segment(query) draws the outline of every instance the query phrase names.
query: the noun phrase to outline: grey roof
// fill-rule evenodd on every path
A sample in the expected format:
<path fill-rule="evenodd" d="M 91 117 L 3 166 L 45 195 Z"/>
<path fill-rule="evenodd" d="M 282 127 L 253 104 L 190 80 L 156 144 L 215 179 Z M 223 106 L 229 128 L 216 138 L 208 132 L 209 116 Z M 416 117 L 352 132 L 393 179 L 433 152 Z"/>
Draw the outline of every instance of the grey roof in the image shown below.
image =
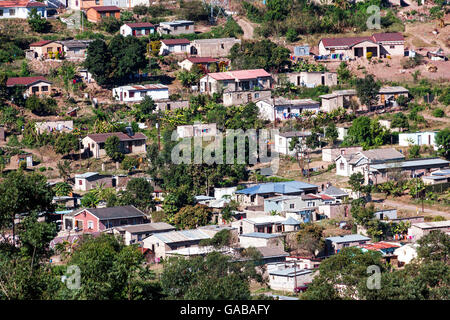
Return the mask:
<path fill-rule="evenodd" d="M 240 237 L 244 237 L 261 238 L 266 239 L 277 238 L 283 236 L 281 233 L 265 233 L 257 232 L 253 232 L 251 233 L 241 234 Z"/>
<path fill-rule="evenodd" d="M 329 187 L 325 189 L 322 193 L 326 195 L 333 196 L 348 196 L 348 193 L 347 193 L 341 189 L 338 188 L 331 185 Z"/>
<path fill-rule="evenodd" d="M 408 93 L 409 91 L 409 90 L 403 87 L 399 86 L 389 86 L 385 87 L 381 87 L 379 91 L 379 94 L 396 93 Z"/>
<path fill-rule="evenodd" d="M 297 220 L 291 217 L 290 217 L 285 221 L 281 223 L 284 225 L 300 225 L 300 222 Z"/>
<path fill-rule="evenodd" d="M 67 40 L 65 41 L 56 41 L 59 43 L 69 48 L 87 48 L 89 45 L 93 40 Z"/>
<path fill-rule="evenodd" d="M 101 220 L 119 219 L 123 218 L 146 217 L 146 215 L 141 211 L 133 206 L 115 206 L 117 207 L 97 208 L 83 208 L 76 210 L 66 216 L 75 216 L 85 210 L 89 212 L 96 217 Z"/>
<path fill-rule="evenodd" d="M 392 168 L 409 168 L 413 167 L 430 166 L 448 166 L 450 163 L 450 161 L 445 160 L 438 158 L 435 158 L 431 159 L 426 159 L 410 160 L 398 162 L 393 162 L 387 163 L 370 165 L 373 169 L 382 170 Z"/>
<path fill-rule="evenodd" d="M 164 231 L 170 231 L 175 230 L 175 227 L 167 223 L 163 222 L 158 222 L 156 223 L 148 223 L 136 225 L 128 225 L 117 227 L 116 228 L 117 230 L 130 232 L 131 233 L 143 233 L 147 232 Z"/>
<path fill-rule="evenodd" d="M 304 191 L 305 189 L 318 188 L 318 186 L 303 182 L 297 181 L 289 181 L 287 182 L 265 183 L 256 185 L 252 187 L 241 190 L 234 192 L 237 194 L 245 194 L 250 195 L 257 194 L 278 193 L 283 194 L 296 193 Z"/>
<path fill-rule="evenodd" d="M 400 159 L 404 159 L 405 157 L 403 154 L 393 148 L 382 148 L 378 149 L 374 149 L 363 151 L 358 152 L 371 160 L 383 160 Z"/>
<path fill-rule="evenodd" d="M 257 250 L 262 254 L 263 258 L 281 257 L 285 257 L 290 255 L 282 249 L 284 248 L 278 247 L 258 247 Z"/>
<path fill-rule="evenodd" d="M 82 174 L 77 174 L 76 173 L 75 178 L 79 178 L 86 179 L 100 174 L 97 172 L 86 172 Z"/>
<path fill-rule="evenodd" d="M 191 42 L 195 43 L 199 43 L 199 44 L 204 43 L 208 43 L 225 42 L 229 42 L 233 41 L 237 42 L 241 42 L 241 40 L 240 39 L 232 38 L 217 38 L 213 39 L 196 39 Z"/>
<path fill-rule="evenodd" d="M 267 99 L 262 100 L 272 106 L 275 104 L 275 106 L 319 106 L 320 102 L 310 99 L 287 99 L 283 97 L 279 97 L 275 98 Z"/>
<path fill-rule="evenodd" d="M 291 131 L 287 132 L 279 133 L 279 136 L 282 136 L 287 138 L 294 137 L 303 137 L 310 136 L 311 134 L 311 132 L 307 131 Z"/>
<path fill-rule="evenodd" d="M 326 238 L 326 240 L 333 241 L 331 242 L 338 243 L 352 242 L 363 241 L 369 241 L 370 239 L 370 238 L 357 234 L 350 234 L 352 235 L 348 235 L 331 237 Z"/>
<path fill-rule="evenodd" d="M 173 243 L 182 242 L 197 241 L 212 238 L 204 232 L 200 230 L 196 229 L 192 229 L 194 230 L 189 230 L 173 231 L 154 234 L 153 236 L 157 237 L 157 238 L 165 243 Z"/>
<path fill-rule="evenodd" d="M 279 276 L 292 277 L 296 275 L 298 275 L 296 276 L 310 274 L 314 271 L 313 270 L 307 269 L 302 269 L 291 267 L 292 268 L 287 268 L 280 270 L 274 270 L 269 272 L 270 275 L 275 275 Z"/>

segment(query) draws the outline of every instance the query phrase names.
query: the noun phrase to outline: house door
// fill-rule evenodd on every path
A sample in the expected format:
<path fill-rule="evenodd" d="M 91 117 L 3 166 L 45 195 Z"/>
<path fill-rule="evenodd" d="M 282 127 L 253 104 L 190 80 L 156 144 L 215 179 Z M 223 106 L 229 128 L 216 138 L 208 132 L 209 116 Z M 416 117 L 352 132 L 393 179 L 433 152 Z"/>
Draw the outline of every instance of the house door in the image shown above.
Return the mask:
<path fill-rule="evenodd" d="M 300 76 L 297 76 L 297 86 L 300 86 L 301 80 L 300 81 Z"/>
<path fill-rule="evenodd" d="M 123 94 L 124 93 L 120 92 L 120 101 L 123 101 Z"/>
<path fill-rule="evenodd" d="M 354 56 L 357 57 L 362 57 L 363 55 L 363 48 L 354 48 Z"/>
<path fill-rule="evenodd" d="M 322 75 L 321 78 L 321 84 L 324 85 L 325 85 L 325 75 Z"/>
<path fill-rule="evenodd" d="M 381 96 L 381 104 L 383 104 L 384 106 L 385 102 L 385 96 L 383 93 Z"/>

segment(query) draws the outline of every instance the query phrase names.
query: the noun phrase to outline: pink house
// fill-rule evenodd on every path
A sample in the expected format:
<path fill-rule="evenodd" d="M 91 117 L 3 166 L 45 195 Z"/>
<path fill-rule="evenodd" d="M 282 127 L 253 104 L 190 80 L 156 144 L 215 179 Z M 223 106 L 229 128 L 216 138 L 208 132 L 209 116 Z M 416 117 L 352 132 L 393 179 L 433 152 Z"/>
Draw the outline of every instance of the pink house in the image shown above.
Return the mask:
<path fill-rule="evenodd" d="M 133 206 L 117 206 L 119 207 L 95 208 L 82 208 L 65 215 L 63 221 L 63 230 L 67 231 L 72 230 L 89 233 L 93 233 L 103 231 L 110 228 L 125 225 L 133 225 L 142 224 L 147 222 L 147 216 L 141 211 Z"/>

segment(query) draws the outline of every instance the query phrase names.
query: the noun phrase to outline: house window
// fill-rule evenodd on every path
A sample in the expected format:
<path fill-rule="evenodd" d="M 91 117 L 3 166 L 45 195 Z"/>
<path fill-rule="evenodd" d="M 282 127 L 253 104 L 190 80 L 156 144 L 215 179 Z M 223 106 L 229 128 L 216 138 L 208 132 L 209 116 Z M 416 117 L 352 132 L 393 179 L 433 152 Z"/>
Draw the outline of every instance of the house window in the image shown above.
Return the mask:
<path fill-rule="evenodd" d="M 134 97 L 134 92 L 129 92 L 129 97 L 132 98 Z"/>
<path fill-rule="evenodd" d="M 177 26 L 174 26 L 174 30 L 177 30 Z"/>
<path fill-rule="evenodd" d="M 81 180 L 79 180 L 79 185 L 82 185 L 83 183 L 83 181 Z"/>
<path fill-rule="evenodd" d="M 395 47 L 396 46 L 392 45 L 391 44 L 390 49 L 394 49 Z"/>
<path fill-rule="evenodd" d="M 47 49 L 47 53 L 53 52 L 52 51 L 52 47 L 48 47 Z"/>
<path fill-rule="evenodd" d="M 0 9 L 0 16 L 3 16 L 3 11 L 4 10 Z"/>
<path fill-rule="evenodd" d="M 93 221 L 88 221 L 88 229 L 93 229 L 94 228 L 94 224 Z"/>
<path fill-rule="evenodd" d="M 255 98 L 259 98 L 259 93 L 255 93 Z"/>
<path fill-rule="evenodd" d="M 348 243 L 344 243 L 343 246 L 344 247 L 349 247 L 349 244 Z"/>
<path fill-rule="evenodd" d="M 189 26 L 185 26 L 185 30 L 189 30 Z"/>
<path fill-rule="evenodd" d="M 290 204 L 290 209 L 294 209 L 295 208 L 295 204 Z"/>
<path fill-rule="evenodd" d="M 9 15 L 11 16 L 15 16 L 15 9 L 9 9 Z"/>
<path fill-rule="evenodd" d="M 41 89 L 42 92 L 47 92 L 48 90 L 48 86 L 42 86 Z"/>
<path fill-rule="evenodd" d="M 174 50 L 174 46 L 169 46 L 169 52 L 173 52 Z"/>
<path fill-rule="evenodd" d="M 100 0 L 95 0 L 96 5 L 100 5 Z"/>
<path fill-rule="evenodd" d="M 39 91 L 39 87 L 35 86 L 33 87 L 32 88 L 32 93 L 40 92 Z"/>
<path fill-rule="evenodd" d="M 277 232 L 282 232 L 282 225 L 278 225 L 280 226 L 277 226 Z"/>
<path fill-rule="evenodd" d="M 224 49 L 224 45 L 225 44 L 221 43 L 221 49 Z"/>
<path fill-rule="evenodd" d="M 186 45 L 181 45 L 181 51 L 186 51 L 187 47 Z"/>
<path fill-rule="evenodd" d="M 340 170 L 344 170 L 344 164 L 341 160 L 340 165 Z"/>

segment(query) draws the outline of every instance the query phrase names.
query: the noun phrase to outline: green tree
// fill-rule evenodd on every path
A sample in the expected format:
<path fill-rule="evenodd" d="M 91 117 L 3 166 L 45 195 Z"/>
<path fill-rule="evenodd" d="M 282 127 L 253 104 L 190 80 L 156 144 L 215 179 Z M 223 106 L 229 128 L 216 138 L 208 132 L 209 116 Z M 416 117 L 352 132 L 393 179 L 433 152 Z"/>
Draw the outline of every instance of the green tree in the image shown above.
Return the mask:
<path fill-rule="evenodd" d="M 210 219 L 211 213 L 207 206 L 198 204 L 194 206 L 189 205 L 182 208 L 179 212 L 175 214 L 174 218 L 174 222 L 177 227 L 181 229 L 194 229 L 200 226 L 204 226 L 208 223 Z"/>
<path fill-rule="evenodd" d="M 111 136 L 106 139 L 105 144 L 105 149 L 106 153 L 113 161 L 120 162 L 123 160 L 124 156 L 120 149 L 120 139 L 116 136 Z"/>
<path fill-rule="evenodd" d="M 356 80 L 356 87 L 357 95 L 362 104 L 364 104 L 370 109 L 378 100 L 378 93 L 381 87 L 380 83 L 376 81 L 372 75 L 366 75 L 365 78 L 360 78 Z"/>
<path fill-rule="evenodd" d="M 56 139 L 55 144 L 55 149 L 56 153 L 64 155 L 69 153 L 75 151 L 79 150 L 79 142 L 77 136 L 73 134 L 69 133 L 63 133 L 65 132 L 61 133 L 60 133 Z"/>
<path fill-rule="evenodd" d="M 296 238 L 300 247 L 301 248 L 307 251 L 311 254 L 315 256 L 319 252 L 324 249 L 325 242 L 322 237 L 323 235 L 324 228 L 316 224 L 310 223 L 301 224 L 299 232 L 296 234 Z"/>
<path fill-rule="evenodd" d="M 137 121 L 143 121 L 143 122 L 147 121 L 152 118 L 153 113 L 156 109 L 156 105 L 151 96 L 146 95 L 142 101 L 138 104 L 134 105 L 134 113 Z"/>
<path fill-rule="evenodd" d="M 50 28 L 50 25 L 45 18 L 42 18 L 38 13 L 36 8 L 32 8 L 29 13 L 28 17 L 28 21 L 27 19 L 29 25 L 33 31 L 41 33 L 48 32 Z"/>
<path fill-rule="evenodd" d="M 135 158 L 130 156 L 125 156 L 121 164 L 121 168 L 130 172 L 135 168 L 139 167 L 139 163 L 138 159 Z"/>
<path fill-rule="evenodd" d="M 413 159 L 414 158 L 420 158 L 420 146 L 418 145 L 411 145 L 408 150 L 408 154 L 409 158 Z"/>
<path fill-rule="evenodd" d="M 330 144 L 334 145 L 336 142 L 339 135 L 335 124 L 333 123 L 335 122 L 331 122 L 328 126 L 325 131 L 325 137 L 329 140 Z"/>
<path fill-rule="evenodd" d="M 450 159 L 450 128 L 446 128 L 438 131 L 435 138 L 435 142 L 438 147 L 438 150 L 439 154 L 447 159 Z"/>
<path fill-rule="evenodd" d="M 391 127 L 401 129 L 402 132 L 403 130 L 404 129 L 409 129 L 409 123 L 407 117 L 401 112 L 394 114 L 393 119 L 392 117 Z"/>
<path fill-rule="evenodd" d="M 133 178 L 128 182 L 126 191 L 119 195 L 120 199 L 119 201 L 120 205 L 133 205 L 147 214 L 151 210 L 155 210 L 155 203 L 152 195 L 154 191 L 154 189 L 149 181 L 144 178 Z"/>
<path fill-rule="evenodd" d="M 67 196 L 72 192 L 72 188 L 71 185 L 66 182 L 58 182 L 53 186 L 53 190 L 54 190 L 56 196 Z"/>

